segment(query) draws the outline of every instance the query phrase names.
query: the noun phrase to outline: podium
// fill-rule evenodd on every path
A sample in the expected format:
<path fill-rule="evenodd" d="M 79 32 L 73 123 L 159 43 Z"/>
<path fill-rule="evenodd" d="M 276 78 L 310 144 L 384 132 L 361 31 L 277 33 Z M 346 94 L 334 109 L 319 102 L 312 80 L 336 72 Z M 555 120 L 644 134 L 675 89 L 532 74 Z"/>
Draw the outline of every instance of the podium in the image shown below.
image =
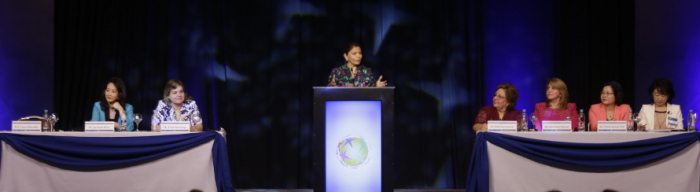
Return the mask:
<path fill-rule="evenodd" d="M 393 133 L 394 87 L 375 88 L 341 87 L 313 87 L 314 92 L 313 113 L 314 130 L 313 141 L 314 150 L 313 160 L 315 178 L 314 191 L 364 191 L 368 192 L 383 191 L 393 191 Z"/>

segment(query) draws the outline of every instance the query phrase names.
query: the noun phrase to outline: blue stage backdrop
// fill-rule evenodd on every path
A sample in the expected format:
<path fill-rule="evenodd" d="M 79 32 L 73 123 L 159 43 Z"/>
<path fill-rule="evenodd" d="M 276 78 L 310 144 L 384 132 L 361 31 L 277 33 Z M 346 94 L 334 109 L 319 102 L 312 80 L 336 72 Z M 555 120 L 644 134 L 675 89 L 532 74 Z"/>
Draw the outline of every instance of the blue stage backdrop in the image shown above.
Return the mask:
<path fill-rule="evenodd" d="M 673 102 L 681 105 L 686 122 L 688 109 L 700 110 L 700 18 L 700 1 L 688 0 L 662 2 L 655 1 L 636 1 L 635 44 L 635 58 L 636 62 L 635 71 L 635 82 L 636 90 L 635 95 L 639 97 L 638 101 L 635 105 L 635 110 L 639 110 L 642 104 L 652 103 L 647 89 L 655 78 L 667 78 L 672 81 L 676 94 L 676 98 Z"/>
<path fill-rule="evenodd" d="M 513 84 L 519 92 L 519 98 L 516 104 L 516 110 L 527 109 L 528 115 L 534 111 L 534 103 L 543 101 L 546 82 L 553 75 L 554 59 L 553 55 L 555 20 L 551 18 L 554 17 L 554 6 L 552 1 L 545 0 L 534 3 L 530 1 L 506 0 L 485 1 L 484 28 L 484 48 L 485 82 L 484 103 L 490 105 L 497 86 L 507 82 Z"/>
<path fill-rule="evenodd" d="M 27 1 L 1 1 L 0 6 L 0 130 L 10 130 L 11 120 L 15 120 L 23 116 L 34 115 L 42 115 L 45 108 L 53 112 L 53 48 L 54 43 L 53 24 L 53 0 L 29 0 Z"/>

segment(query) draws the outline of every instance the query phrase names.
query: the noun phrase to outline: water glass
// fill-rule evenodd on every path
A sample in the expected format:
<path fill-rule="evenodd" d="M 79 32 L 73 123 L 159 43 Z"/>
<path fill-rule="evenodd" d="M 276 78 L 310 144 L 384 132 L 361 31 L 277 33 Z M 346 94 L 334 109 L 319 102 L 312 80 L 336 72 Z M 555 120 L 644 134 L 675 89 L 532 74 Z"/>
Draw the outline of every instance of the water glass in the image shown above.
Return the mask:
<path fill-rule="evenodd" d="M 142 123 L 143 118 L 141 114 L 137 113 L 135 113 L 134 116 L 134 123 L 136 124 L 136 128 L 135 126 L 134 131 L 139 131 L 139 125 L 141 121 Z"/>
<path fill-rule="evenodd" d="M 534 130 L 536 130 L 536 127 L 538 119 L 537 118 L 535 114 L 533 113 L 530 119 L 532 123 Z"/>
<path fill-rule="evenodd" d="M 55 114 L 57 113 L 52 113 L 49 117 L 49 122 L 51 125 L 50 130 L 51 132 L 56 131 L 55 126 L 55 125 L 59 119 L 59 117 Z"/>

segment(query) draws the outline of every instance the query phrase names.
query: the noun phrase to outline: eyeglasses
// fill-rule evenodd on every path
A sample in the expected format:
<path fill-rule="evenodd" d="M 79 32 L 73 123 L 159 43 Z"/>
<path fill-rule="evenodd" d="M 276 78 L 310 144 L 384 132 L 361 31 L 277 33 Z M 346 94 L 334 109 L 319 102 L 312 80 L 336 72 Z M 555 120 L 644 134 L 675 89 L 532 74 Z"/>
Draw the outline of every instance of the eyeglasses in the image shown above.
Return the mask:
<path fill-rule="evenodd" d="M 606 96 L 610 95 L 614 95 L 614 93 L 606 92 L 601 92 L 600 94 L 601 96 L 605 95 Z"/>

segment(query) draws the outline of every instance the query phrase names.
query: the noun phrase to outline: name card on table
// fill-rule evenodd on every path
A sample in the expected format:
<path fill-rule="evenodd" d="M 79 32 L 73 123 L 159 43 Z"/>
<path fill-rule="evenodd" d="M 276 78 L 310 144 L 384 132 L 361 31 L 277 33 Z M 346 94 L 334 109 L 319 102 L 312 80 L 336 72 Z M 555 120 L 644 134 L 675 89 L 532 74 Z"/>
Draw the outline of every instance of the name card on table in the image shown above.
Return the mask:
<path fill-rule="evenodd" d="M 572 132 L 572 130 L 571 121 L 542 121 L 542 131 L 545 132 Z"/>
<path fill-rule="evenodd" d="M 87 132 L 115 132 L 115 123 L 111 121 L 86 121 L 85 124 L 84 131 Z"/>
<path fill-rule="evenodd" d="M 15 132 L 41 132 L 42 121 L 12 121 L 12 131 Z"/>
<path fill-rule="evenodd" d="M 625 121 L 598 121 L 598 125 L 597 132 L 626 132 L 627 130 L 627 122 Z"/>
<path fill-rule="evenodd" d="M 188 121 L 165 121 L 160 123 L 160 131 L 163 132 L 190 132 L 190 122 Z"/>
<path fill-rule="evenodd" d="M 515 121 L 507 121 L 493 120 L 487 122 L 487 131 L 492 132 L 517 132 L 517 122 Z"/>

